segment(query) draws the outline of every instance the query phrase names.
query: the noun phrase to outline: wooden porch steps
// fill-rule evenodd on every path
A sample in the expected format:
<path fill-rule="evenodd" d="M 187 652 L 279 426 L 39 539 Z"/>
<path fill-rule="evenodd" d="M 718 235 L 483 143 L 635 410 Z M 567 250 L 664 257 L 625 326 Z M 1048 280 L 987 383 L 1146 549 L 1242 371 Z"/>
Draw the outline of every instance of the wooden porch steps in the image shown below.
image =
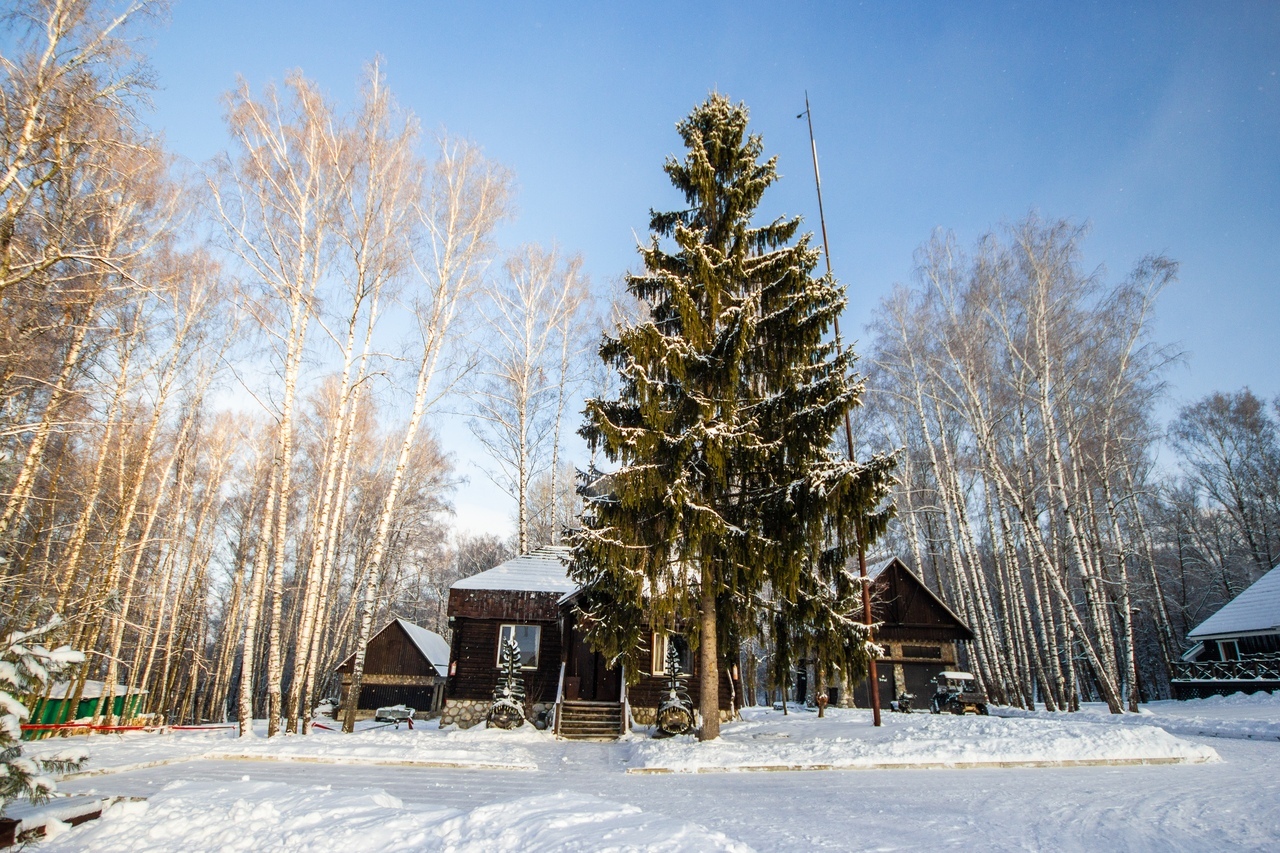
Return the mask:
<path fill-rule="evenodd" d="M 558 735 L 566 739 L 596 741 L 615 741 L 622 733 L 622 705 L 618 702 L 565 701 L 561 703 Z"/>

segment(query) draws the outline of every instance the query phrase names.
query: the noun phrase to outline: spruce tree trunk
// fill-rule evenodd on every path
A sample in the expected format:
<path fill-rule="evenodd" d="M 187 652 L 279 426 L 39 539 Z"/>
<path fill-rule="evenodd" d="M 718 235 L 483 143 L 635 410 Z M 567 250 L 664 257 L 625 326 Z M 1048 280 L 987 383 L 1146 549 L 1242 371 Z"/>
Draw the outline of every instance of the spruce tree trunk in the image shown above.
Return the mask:
<path fill-rule="evenodd" d="M 699 708 L 702 718 L 702 725 L 698 734 L 699 742 L 719 738 L 719 711 L 716 596 L 714 582 L 714 572 L 710 564 L 704 564 L 702 571 L 700 602 L 700 628 L 699 671 L 700 687 Z"/>

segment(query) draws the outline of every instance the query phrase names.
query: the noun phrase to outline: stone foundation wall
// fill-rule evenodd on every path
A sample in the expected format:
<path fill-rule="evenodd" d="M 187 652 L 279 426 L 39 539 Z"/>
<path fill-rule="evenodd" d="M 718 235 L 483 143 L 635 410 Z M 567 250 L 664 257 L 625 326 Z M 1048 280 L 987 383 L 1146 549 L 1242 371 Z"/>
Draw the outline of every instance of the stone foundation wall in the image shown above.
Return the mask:
<path fill-rule="evenodd" d="M 632 705 L 630 711 L 632 723 L 638 726 L 651 726 L 656 723 L 657 707 L 636 706 Z M 720 709 L 719 713 L 720 723 L 729 723 L 739 718 L 732 710 Z M 695 709 L 695 719 L 700 721 L 700 716 Z"/>
<path fill-rule="evenodd" d="M 490 708 L 491 702 L 483 700 L 475 700 L 453 699 L 446 699 L 441 715 L 440 728 L 456 723 L 461 728 L 469 728 L 484 721 Z"/>
<path fill-rule="evenodd" d="M 446 699 L 440 718 L 440 727 L 455 724 L 464 729 L 485 722 L 492 702 L 487 700 Z M 552 719 L 553 702 L 539 702 L 532 706 L 533 720 L 545 712 L 549 724 Z"/>

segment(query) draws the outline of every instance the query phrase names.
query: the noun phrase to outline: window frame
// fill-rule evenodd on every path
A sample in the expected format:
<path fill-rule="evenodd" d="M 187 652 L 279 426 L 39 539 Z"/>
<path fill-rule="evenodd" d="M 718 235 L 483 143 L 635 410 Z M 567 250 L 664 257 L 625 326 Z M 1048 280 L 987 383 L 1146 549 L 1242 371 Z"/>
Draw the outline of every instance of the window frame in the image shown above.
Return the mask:
<path fill-rule="evenodd" d="M 511 629 L 511 637 L 516 638 L 516 628 L 528 628 L 535 630 L 534 646 L 532 654 L 532 664 L 526 665 L 523 661 L 525 648 L 520 647 L 522 660 L 520 668 L 523 671 L 533 671 L 539 669 L 540 659 L 542 625 L 527 623 L 499 623 L 498 640 L 496 653 L 495 668 L 502 669 L 502 649 L 505 643 L 505 636 L 507 629 Z M 520 645 L 518 639 L 516 645 Z"/>
<path fill-rule="evenodd" d="M 682 636 L 675 632 L 663 631 L 654 631 L 651 636 L 651 665 L 650 674 L 654 676 L 665 676 L 669 674 L 665 668 L 667 649 L 672 636 Z M 686 644 L 686 653 L 683 657 L 685 665 L 681 667 L 679 675 L 688 677 L 692 677 L 692 655 Z"/>

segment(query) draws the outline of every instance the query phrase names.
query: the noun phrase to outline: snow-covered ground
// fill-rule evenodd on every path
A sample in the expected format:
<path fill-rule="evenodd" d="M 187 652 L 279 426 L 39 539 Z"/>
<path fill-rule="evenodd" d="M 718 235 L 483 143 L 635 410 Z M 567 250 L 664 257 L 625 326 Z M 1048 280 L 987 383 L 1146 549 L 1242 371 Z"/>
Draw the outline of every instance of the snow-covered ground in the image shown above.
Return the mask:
<path fill-rule="evenodd" d="M 1186 741 L 1150 724 L 1108 730 L 1081 720 L 1079 715 L 1026 719 L 885 714 L 882 728 L 873 728 L 870 711 L 830 709 L 824 719 L 804 710 L 784 716 L 779 710 L 746 708 L 743 721 L 724 727 L 721 740 L 700 745 L 692 735 L 655 741 L 643 730 L 627 737 L 615 749 L 630 772 L 851 769 L 950 766 L 1202 762 L 1218 760 L 1214 749 Z M 44 740 L 30 747 L 35 754 L 72 750 L 89 754 L 80 776 L 194 759 L 250 759 L 341 764 L 401 765 L 522 770 L 547 769 L 557 740 L 550 733 L 525 726 L 513 732 L 484 728 L 440 730 L 434 722 L 410 728 L 372 727 L 349 735 L 317 729 L 311 736 L 237 738 L 233 731 L 97 735 Z"/>
<path fill-rule="evenodd" d="M 1140 714 L 1111 715 L 1104 704 L 1085 704 L 1077 714 L 1068 715 L 1083 721 L 1119 725 L 1158 726 L 1171 734 L 1211 737 L 1280 740 L 1280 693 L 1238 694 L 1183 701 L 1168 700 L 1152 702 L 1140 707 Z M 1062 719 L 1064 715 L 1041 711 L 1031 712 L 1007 708 L 993 709 L 1000 716 L 1046 719 Z"/>
<path fill-rule="evenodd" d="M 1098 725 L 1105 715 L 1089 713 L 1051 719 L 985 719 L 886 714 L 884 728 L 873 732 L 854 711 L 819 720 L 811 713 L 780 714 L 758 709 L 725 728 L 722 743 L 702 746 L 682 737 L 658 742 L 637 736 L 616 744 L 566 743 L 532 731 L 514 733 L 407 730 L 249 741 L 248 746 L 267 752 L 330 752 L 333 764 L 197 758 L 138 770 L 68 780 L 66 792 L 148 797 L 147 803 L 117 805 L 100 821 L 90 822 L 40 846 L 50 850 L 301 850 L 321 847 L 348 850 L 690 850 L 795 848 L 903 850 L 925 847 L 977 847 L 987 850 L 1271 850 L 1280 849 L 1280 741 L 1174 737 L 1154 726 Z M 1223 760 L 1150 766 L 998 767 L 754 773 L 634 773 L 645 768 L 695 769 L 776 764 L 860 766 L 851 756 L 872 755 L 944 758 L 963 765 L 973 743 L 980 757 L 1085 754 L 1165 748 L 1187 756 L 1219 754 Z M 370 766 L 359 752 L 376 746 L 393 760 L 404 754 L 467 748 L 477 755 L 528 753 L 537 770 L 501 770 L 423 766 Z M 1143 724 L 1166 719 L 1277 720 L 1280 704 L 1227 699 L 1158 710 L 1141 718 Z M 242 740 L 199 734 L 210 754 L 224 754 Z M 111 760 L 128 764 L 118 743 Z M 188 751 L 188 736 L 167 736 Z M 96 761 L 108 754 L 90 743 Z"/>
<path fill-rule="evenodd" d="M 237 783 L 198 781 L 174 781 L 145 802 L 125 802 L 111 808 L 94 824 L 59 835 L 39 847 L 46 851 L 94 850 L 98 853 L 134 853 L 139 850 L 190 853 L 194 851 L 361 851 L 365 850 L 536 851 L 627 849 L 710 851 L 746 851 L 751 848 L 710 830 L 586 794 L 564 792 L 535 795 L 466 810 L 406 802 L 379 789 L 351 790 L 245 779 Z"/>
<path fill-rule="evenodd" d="M 1219 760 L 1211 748 L 1180 739 L 1153 725 L 1111 730 L 1070 719 L 1000 719 L 990 717 L 884 713 L 882 728 L 873 728 L 869 711 L 829 709 L 824 719 L 809 711 L 784 715 L 768 709 L 745 709 L 743 722 L 725 728 L 720 740 L 702 745 L 691 736 L 662 740 L 638 739 L 628 764 L 631 771 L 677 771 L 965 767 L 984 766 L 1202 762 Z"/>

